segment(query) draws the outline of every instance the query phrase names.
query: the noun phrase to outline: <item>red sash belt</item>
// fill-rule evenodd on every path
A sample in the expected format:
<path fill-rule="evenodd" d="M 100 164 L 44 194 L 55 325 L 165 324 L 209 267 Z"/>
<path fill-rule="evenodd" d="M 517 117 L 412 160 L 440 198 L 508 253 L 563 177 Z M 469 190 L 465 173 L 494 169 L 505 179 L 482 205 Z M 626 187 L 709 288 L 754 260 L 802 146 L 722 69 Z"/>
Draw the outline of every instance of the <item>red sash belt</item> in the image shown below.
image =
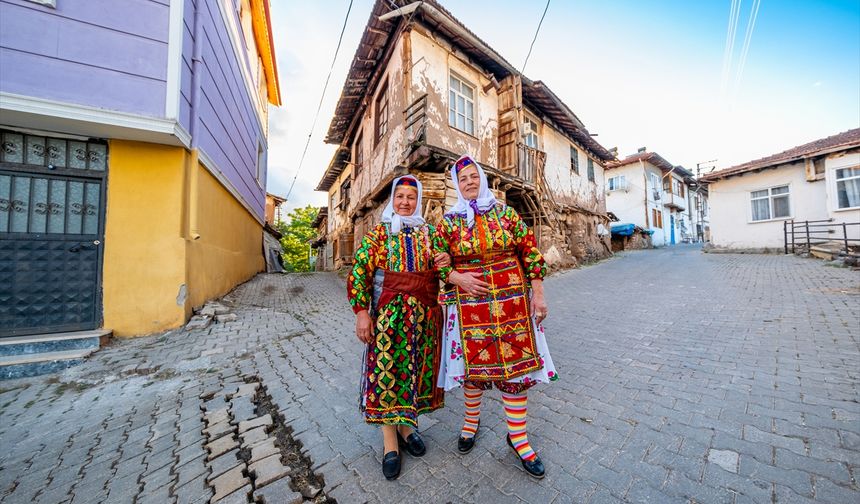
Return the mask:
<path fill-rule="evenodd" d="M 402 294 L 415 297 L 425 306 L 432 307 L 438 305 L 439 281 L 436 272 L 432 271 L 420 272 L 400 272 L 384 271 L 382 290 L 378 303 L 380 309 L 393 300 L 398 294 Z"/>

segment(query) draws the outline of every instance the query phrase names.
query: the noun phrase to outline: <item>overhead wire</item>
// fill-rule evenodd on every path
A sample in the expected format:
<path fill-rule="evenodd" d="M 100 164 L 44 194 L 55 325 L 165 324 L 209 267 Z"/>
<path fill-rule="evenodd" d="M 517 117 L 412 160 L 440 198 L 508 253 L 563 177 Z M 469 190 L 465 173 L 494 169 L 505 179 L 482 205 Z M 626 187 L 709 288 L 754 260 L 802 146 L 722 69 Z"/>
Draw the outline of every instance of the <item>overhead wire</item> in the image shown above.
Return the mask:
<path fill-rule="evenodd" d="M 733 98 L 737 95 L 740 85 L 746 62 L 759 8 L 762 0 L 753 0 L 750 16 L 748 22 L 744 40 L 740 55 L 738 64 L 735 76 L 735 80 L 732 94 Z"/>
<path fill-rule="evenodd" d="M 353 4 L 353 0 L 350 0 L 348 8 L 339 37 L 333 59 L 327 76 L 325 82 L 317 109 L 308 135 L 306 144 L 304 148 L 294 177 L 284 200 L 289 200 L 292 191 L 305 159 L 325 96 L 330 79 L 336 62 Z"/>
<path fill-rule="evenodd" d="M 735 41 L 740 10 L 742 0 L 732 0 L 730 10 L 724 54 L 721 81 L 721 93 L 726 94 L 731 72 L 731 62 L 733 58 L 734 42 Z"/>
<path fill-rule="evenodd" d="M 520 71 L 521 76 L 523 74 L 533 49 L 535 42 L 537 38 L 546 14 L 551 0 L 547 0 L 546 5 L 536 30 L 527 55 Z"/>

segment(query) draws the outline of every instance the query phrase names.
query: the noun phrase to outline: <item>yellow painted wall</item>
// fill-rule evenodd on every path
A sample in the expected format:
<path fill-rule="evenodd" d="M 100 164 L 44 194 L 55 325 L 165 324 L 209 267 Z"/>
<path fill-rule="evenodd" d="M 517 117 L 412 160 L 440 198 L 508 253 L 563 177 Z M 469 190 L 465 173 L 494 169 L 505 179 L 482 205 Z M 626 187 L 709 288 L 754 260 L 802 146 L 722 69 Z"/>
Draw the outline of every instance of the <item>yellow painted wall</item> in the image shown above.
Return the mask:
<path fill-rule="evenodd" d="M 185 322 L 186 307 L 184 302 L 176 303 L 181 286 L 185 284 L 186 254 L 186 242 L 182 235 L 185 148 L 113 139 L 110 143 L 104 249 L 103 286 L 104 327 L 112 329 L 116 336 L 124 336 L 146 334 L 179 326 Z"/>
<path fill-rule="evenodd" d="M 247 280 L 265 269 L 262 251 L 262 226 L 202 165 L 198 165 L 197 184 L 198 189 L 197 230 L 200 238 L 188 242 L 187 256 L 187 268 L 189 307 L 202 305 L 207 300 L 225 294 L 238 284 Z"/>
<path fill-rule="evenodd" d="M 103 326 L 114 331 L 114 336 L 131 336 L 149 334 L 181 326 L 191 314 L 192 308 L 224 294 L 264 269 L 262 250 L 262 225 L 200 164 L 190 165 L 195 158 L 183 148 L 138 142 L 111 140 L 110 145 L 103 269 Z M 196 226 L 193 225 L 191 204 L 196 206 Z M 190 239 L 193 230 L 200 236 L 196 239 Z"/>

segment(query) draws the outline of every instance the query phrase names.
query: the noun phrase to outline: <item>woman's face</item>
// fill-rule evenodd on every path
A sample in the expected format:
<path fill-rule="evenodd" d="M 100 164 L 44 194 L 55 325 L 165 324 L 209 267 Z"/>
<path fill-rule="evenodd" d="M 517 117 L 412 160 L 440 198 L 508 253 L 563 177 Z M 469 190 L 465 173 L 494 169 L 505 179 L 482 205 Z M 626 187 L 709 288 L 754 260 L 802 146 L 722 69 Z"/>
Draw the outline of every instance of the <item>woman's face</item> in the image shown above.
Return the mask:
<path fill-rule="evenodd" d="M 466 200 L 472 200 L 477 199 L 480 188 L 480 176 L 475 166 L 468 166 L 458 171 L 457 178 L 460 192 Z"/>
<path fill-rule="evenodd" d="M 394 196 L 393 207 L 397 214 L 403 216 L 410 216 L 414 214 L 417 204 L 417 190 L 413 187 L 398 186 L 395 190 Z"/>

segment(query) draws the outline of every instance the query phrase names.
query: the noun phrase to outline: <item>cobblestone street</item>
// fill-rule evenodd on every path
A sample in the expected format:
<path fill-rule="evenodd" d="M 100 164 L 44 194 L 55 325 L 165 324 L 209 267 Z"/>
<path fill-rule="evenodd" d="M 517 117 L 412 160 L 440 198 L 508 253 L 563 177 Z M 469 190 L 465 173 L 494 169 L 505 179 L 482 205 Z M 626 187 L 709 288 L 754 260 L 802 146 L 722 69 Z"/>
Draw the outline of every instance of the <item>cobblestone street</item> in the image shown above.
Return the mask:
<path fill-rule="evenodd" d="M 212 497 L 201 395 L 214 386 L 252 375 L 259 380 L 324 483 L 324 493 L 341 504 L 360 502 L 706 503 L 857 503 L 860 491 L 860 274 L 810 259 L 772 255 L 714 255 L 690 246 L 622 253 L 603 263 L 550 276 L 545 285 L 551 314 L 544 324 L 561 381 L 536 387 L 529 397 L 529 438 L 548 468 L 544 481 L 530 480 L 504 441 L 506 432 L 499 393 L 487 393 L 475 450 L 462 457 L 455 448 L 463 414 L 462 391 L 447 395 L 447 408 L 421 418 L 420 430 L 429 448 L 423 459 L 405 457 L 401 478 L 389 483 L 381 475 L 382 442 L 378 429 L 363 424 L 357 405 L 361 346 L 353 334 L 354 317 L 346 301 L 342 278 L 332 273 L 261 275 L 224 298 L 239 319 L 196 331 L 179 330 L 158 336 L 117 341 L 63 374 L 0 382 L 0 500 L 4 503 L 204 503 Z"/>

